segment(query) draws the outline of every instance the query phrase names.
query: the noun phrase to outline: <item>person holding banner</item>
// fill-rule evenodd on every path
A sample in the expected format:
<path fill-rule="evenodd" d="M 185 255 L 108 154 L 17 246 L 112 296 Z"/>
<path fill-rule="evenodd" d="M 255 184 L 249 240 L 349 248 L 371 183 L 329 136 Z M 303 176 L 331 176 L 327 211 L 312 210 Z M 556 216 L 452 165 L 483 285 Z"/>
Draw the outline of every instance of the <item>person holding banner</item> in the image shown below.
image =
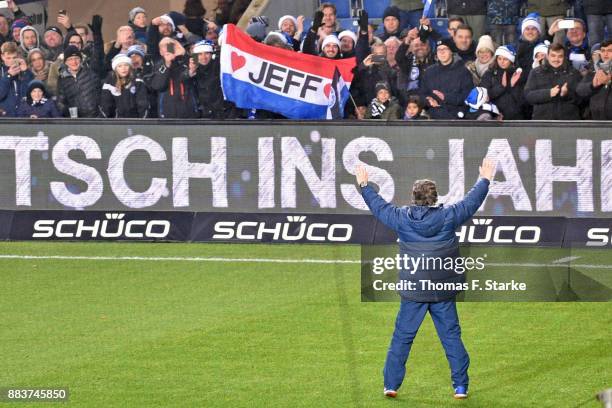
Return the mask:
<path fill-rule="evenodd" d="M 436 183 L 428 179 L 414 181 L 412 192 L 412 202 L 410 206 L 398 207 L 385 201 L 368 182 L 368 173 L 363 166 L 357 167 L 355 174 L 364 201 L 376 219 L 397 233 L 400 255 L 410 257 L 460 258 L 459 245 L 455 230 L 469 220 L 483 203 L 488 193 L 490 183 L 496 172 L 496 163 L 486 157 L 481 164 L 479 179 L 463 200 L 450 206 L 439 205 Z M 401 302 L 383 372 L 384 378 L 384 396 L 395 398 L 405 376 L 406 364 L 413 341 L 428 311 L 431 316 L 450 365 L 454 399 L 467 399 L 469 382 L 468 370 L 470 359 L 461 339 L 461 333 L 455 300 L 460 289 L 432 290 L 422 287 L 419 281 L 425 276 L 439 283 L 458 284 L 465 282 L 465 275 L 446 268 L 437 269 L 434 262 L 433 268 L 422 268 L 417 271 L 399 270 L 400 279 L 414 283 L 415 290 L 400 290 Z"/>

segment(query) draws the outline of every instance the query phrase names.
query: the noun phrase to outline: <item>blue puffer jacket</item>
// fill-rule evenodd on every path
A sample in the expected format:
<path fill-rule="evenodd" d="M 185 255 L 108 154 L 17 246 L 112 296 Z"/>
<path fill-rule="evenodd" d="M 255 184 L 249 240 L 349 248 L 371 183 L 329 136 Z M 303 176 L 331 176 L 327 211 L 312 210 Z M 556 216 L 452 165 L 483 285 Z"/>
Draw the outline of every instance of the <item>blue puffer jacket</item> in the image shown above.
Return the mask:
<path fill-rule="evenodd" d="M 447 207 L 441 205 L 436 207 L 422 206 L 415 206 L 397 207 L 387 202 L 376 193 L 371 186 L 367 186 L 362 189 L 362 196 L 374 216 L 382 223 L 396 232 L 399 238 L 399 244 L 400 254 L 413 258 L 436 258 L 445 259 L 449 257 L 455 259 L 460 256 L 458 242 L 455 231 L 460 226 L 471 218 L 482 204 L 488 192 L 489 186 L 489 180 L 481 178 L 461 201 Z M 428 280 L 438 283 L 465 283 L 465 274 L 458 274 L 453 270 L 432 268 L 427 270 L 419 269 L 414 275 L 407 270 L 400 270 L 399 276 L 400 280 L 416 282 L 415 290 L 399 291 L 402 299 L 418 302 L 438 302 L 454 298 L 460 290 L 422 290 L 420 280 Z"/>

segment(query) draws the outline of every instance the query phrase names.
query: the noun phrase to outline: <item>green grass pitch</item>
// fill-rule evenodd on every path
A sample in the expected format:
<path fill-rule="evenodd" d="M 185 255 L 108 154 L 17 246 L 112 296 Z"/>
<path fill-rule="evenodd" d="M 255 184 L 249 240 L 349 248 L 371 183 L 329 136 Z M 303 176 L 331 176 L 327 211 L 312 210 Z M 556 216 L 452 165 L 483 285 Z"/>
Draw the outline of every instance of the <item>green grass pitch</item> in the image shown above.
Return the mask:
<path fill-rule="evenodd" d="M 593 394 L 612 385 L 612 303 L 513 303 L 475 302 L 458 304 L 464 340 L 471 357 L 469 400 L 453 401 L 448 366 L 429 316 L 416 337 L 407 369 L 407 377 L 397 400 L 385 400 L 382 394 L 382 369 L 398 305 L 394 303 L 361 303 L 360 298 L 360 264 L 327 264 L 160 260 L 17 259 L 0 257 L 0 387 L 69 387 L 69 407 L 560 407 L 598 407 Z M 0 243 L 0 255 L 111 257 L 197 257 L 359 260 L 358 246 L 93 243 L 5 243 Z M 39 403 L 19 403 L 16 407 L 40 407 Z"/>

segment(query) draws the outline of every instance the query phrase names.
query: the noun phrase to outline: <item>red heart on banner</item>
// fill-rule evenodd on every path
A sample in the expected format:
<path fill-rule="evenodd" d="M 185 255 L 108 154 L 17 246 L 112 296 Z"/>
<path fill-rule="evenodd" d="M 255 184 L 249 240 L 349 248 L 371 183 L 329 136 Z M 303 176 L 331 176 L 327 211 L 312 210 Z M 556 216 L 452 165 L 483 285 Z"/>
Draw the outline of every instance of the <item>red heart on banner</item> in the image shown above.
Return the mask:
<path fill-rule="evenodd" d="M 234 72 L 242 68 L 246 63 L 246 58 L 242 56 L 236 53 L 237 52 L 232 52 L 231 55 L 231 63 L 233 72 Z"/>
<path fill-rule="evenodd" d="M 329 83 L 324 86 L 324 94 L 328 99 L 331 91 L 331 83 L 330 85 Z"/>

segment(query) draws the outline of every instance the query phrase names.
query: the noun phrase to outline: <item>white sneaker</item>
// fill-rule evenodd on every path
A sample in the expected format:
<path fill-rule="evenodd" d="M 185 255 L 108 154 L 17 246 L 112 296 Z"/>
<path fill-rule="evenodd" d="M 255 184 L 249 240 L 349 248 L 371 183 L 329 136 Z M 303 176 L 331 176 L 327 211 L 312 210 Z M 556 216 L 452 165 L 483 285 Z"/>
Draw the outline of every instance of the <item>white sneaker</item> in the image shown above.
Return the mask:
<path fill-rule="evenodd" d="M 384 391 L 384 395 L 387 397 L 392 398 L 396 398 L 397 394 L 397 391 L 385 388 Z"/>

